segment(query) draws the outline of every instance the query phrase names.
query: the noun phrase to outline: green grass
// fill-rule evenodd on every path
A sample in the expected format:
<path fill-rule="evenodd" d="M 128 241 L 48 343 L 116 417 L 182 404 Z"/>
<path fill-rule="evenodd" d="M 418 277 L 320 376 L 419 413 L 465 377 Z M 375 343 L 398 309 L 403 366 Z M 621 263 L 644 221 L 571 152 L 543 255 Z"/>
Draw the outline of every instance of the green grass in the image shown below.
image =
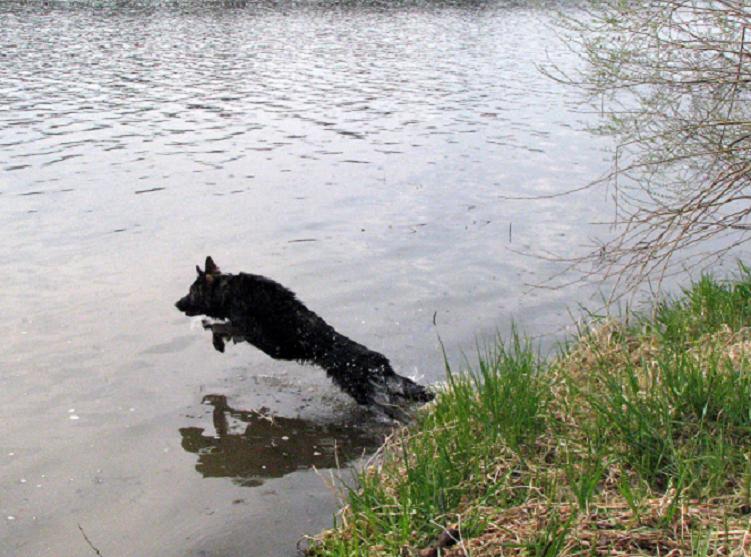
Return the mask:
<path fill-rule="evenodd" d="M 500 496 L 497 483 L 489 491 L 483 478 L 494 473 L 499 451 L 514 451 L 521 455 L 545 430 L 545 414 L 551 395 L 549 383 L 540 375 L 540 362 L 527 344 L 516 335 L 508 348 L 501 344 L 484 354 L 476 371 L 457 375 L 447 368 L 447 389 L 439 393 L 430 411 L 421 415 L 414 430 L 398 431 L 390 442 L 387 461 L 382 467 L 372 468 L 361 475 L 357 489 L 352 489 L 348 496 L 348 514 L 356 518 L 353 534 L 334 543 L 326 555 L 360 555 L 367 547 L 378 546 L 387 555 L 397 554 L 403 547 L 435 537 L 442 529 L 441 524 L 455 513 L 467 497 L 494 498 Z M 463 534 L 478 531 L 481 525 L 471 516 L 464 518 Z M 393 474 L 398 474 L 399 481 L 392 481 Z"/>
<path fill-rule="evenodd" d="M 751 331 L 751 272 L 742 266 L 737 278 L 726 283 L 705 276 L 676 297 L 657 304 L 650 316 L 630 316 L 629 325 L 608 320 L 582 331 L 559 357 L 546 361 L 519 333 L 478 355 L 477 364 L 460 374 L 446 366 L 447 385 L 412 427 L 395 432 L 374 464 L 363 471 L 348 492 L 334 528 L 317 537 L 310 554 L 321 556 L 382 555 L 414 555 L 431 544 L 445 527 L 458 527 L 467 552 L 472 555 L 663 555 L 674 549 L 684 555 L 710 555 L 738 550 L 738 532 L 749 528 L 746 514 L 751 508 Z"/>

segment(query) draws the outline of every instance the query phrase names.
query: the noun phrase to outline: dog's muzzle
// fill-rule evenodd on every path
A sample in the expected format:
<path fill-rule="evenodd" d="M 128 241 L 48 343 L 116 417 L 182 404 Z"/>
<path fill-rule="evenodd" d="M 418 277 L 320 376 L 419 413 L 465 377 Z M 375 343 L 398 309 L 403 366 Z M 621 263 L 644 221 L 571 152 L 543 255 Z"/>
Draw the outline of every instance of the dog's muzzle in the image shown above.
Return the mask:
<path fill-rule="evenodd" d="M 190 303 L 187 297 L 183 297 L 175 303 L 175 307 L 180 311 L 184 313 L 189 316 L 198 315 L 198 312 L 194 311 L 191 307 Z"/>

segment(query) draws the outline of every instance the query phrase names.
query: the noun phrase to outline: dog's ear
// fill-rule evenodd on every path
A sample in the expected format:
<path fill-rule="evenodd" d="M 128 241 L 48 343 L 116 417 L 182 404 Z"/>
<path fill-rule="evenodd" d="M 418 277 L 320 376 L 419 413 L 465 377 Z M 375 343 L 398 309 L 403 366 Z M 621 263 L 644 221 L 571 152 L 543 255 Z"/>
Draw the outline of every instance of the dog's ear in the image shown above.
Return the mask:
<path fill-rule="evenodd" d="M 221 272 L 218 266 L 214 262 L 212 258 L 208 256 L 205 263 L 205 273 L 209 275 L 216 274 L 220 274 Z"/>

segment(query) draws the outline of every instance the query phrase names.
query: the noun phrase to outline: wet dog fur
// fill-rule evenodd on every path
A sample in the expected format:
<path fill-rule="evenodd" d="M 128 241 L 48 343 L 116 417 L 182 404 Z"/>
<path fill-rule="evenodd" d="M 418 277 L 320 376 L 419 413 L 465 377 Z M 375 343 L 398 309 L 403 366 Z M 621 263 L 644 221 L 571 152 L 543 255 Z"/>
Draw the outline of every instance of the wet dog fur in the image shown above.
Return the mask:
<path fill-rule="evenodd" d="M 204 327 L 212 332 L 213 345 L 219 351 L 224 351 L 225 340 L 247 341 L 273 358 L 314 364 L 324 369 L 336 385 L 362 405 L 376 406 L 392 417 L 403 418 L 402 404 L 406 402 L 426 402 L 434 398 L 431 392 L 407 378 L 395 373 L 386 357 L 342 335 L 296 298 L 295 294 L 280 284 L 263 276 L 244 273 L 232 274 L 222 273 L 211 257 L 207 257 L 204 271 L 196 265 L 197 276 L 188 293 L 174 305 L 187 316 L 204 315 L 226 321 L 221 323 L 204 322 Z"/>

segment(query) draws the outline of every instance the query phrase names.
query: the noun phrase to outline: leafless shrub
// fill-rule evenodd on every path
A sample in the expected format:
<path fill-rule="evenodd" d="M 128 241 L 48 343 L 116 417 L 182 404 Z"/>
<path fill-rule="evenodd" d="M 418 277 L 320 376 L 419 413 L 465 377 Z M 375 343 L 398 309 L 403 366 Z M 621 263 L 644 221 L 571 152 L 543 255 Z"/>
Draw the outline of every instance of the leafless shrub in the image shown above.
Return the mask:
<path fill-rule="evenodd" d="M 749 239 L 751 206 L 751 6 L 748 0 L 657 0 L 642 2 L 623 0 L 590 0 L 582 10 L 559 18 L 565 35 L 587 62 L 579 75 L 565 75 L 550 66 L 548 74 L 583 88 L 593 106 L 603 117 L 597 131 L 614 136 L 617 144 L 610 173 L 590 186 L 608 185 L 616 205 L 609 236 L 600 242 L 585 256 L 568 262 L 612 281 L 614 292 L 632 292 L 648 279 L 661 283 L 665 276 L 689 266 L 694 269 L 709 265 Z"/>

